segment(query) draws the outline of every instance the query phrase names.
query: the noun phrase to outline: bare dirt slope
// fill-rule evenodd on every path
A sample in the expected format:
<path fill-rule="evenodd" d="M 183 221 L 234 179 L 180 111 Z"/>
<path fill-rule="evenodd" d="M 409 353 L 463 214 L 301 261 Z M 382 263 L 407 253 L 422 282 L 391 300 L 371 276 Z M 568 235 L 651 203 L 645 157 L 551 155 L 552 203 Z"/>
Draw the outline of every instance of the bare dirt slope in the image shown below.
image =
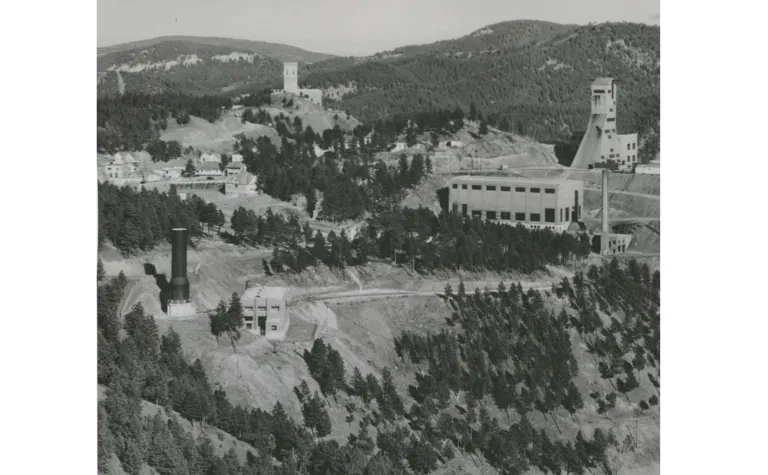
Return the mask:
<path fill-rule="evenodd" d="M 509 168 L 538 166 L 559 167 L 554 152 L 554 146 L 540 143 L 530 138 L 517 135 L 491 128 L 487 135 L 479 135 L 479 128 L 475 125 L 468 125 L 461 129 L 455 134 L 448 136 L 440 136 L 440 142 L 459 142 L 463 145 L 458 148 L 439 147 L 428 154 L 432 162 L 434 173 L 445 173 L 478 170 L 498 170 L 503 166 Z M 395 152 L 385 156 L 388 163 L 395 164 L 402 152 Z M 426 135 L 419 138 L 424 143 L 429 143 L 430 137 Z M 410 151 L 406 154 L 422 153 Z"/>

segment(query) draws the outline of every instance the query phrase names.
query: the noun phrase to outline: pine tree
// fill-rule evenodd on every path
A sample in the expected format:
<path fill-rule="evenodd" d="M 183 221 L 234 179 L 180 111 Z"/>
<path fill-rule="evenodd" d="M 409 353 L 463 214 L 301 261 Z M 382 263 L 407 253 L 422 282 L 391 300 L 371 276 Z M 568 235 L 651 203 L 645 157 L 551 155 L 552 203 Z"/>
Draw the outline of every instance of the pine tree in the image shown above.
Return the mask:
<path fill-rule="evenodd" d="M 351 384 L 354 394 L 362 398 L 366 403 L 370 401 L 367 384 L 360 371 L 358 367 L 355 367 L 353 371 L 352 382 Z"/>
<path fill-rule="evenodd" d="M 243 321 L 244 317 L 243 310 L 239 295 L 236 292 L 232 294 L 229 304 L 229 307 L 226 314 L 227 316 L 227 329 L 232 332 L 237 332 L 244 325 Z"/>
<path fill-rule="evenodd" d="M 105 277 L 105 273 L 103 263 L 101 259 L 98 259 L 97 264 L 97 282 L 101 282 L 103 281 Z"/>
<path fill-rule="evenodd" d="M 227 330 L 227 325 L 226 321 L 227 317 L 227 304 L 222 300 L 218 303 L 217 307 L 213 313 L 209 314 L 210 331 L 216 338 L 218 344 L 218 337 Z"/>
<path fill-rule="evenodd" d="M 324 437 L 331 433 L 331 422 L 322 400 L 317 392 L 315 392 L 310 400 L 306 402 L 302 408 L 302 413 L 304 417 L 305 426 L 313 430 L 318 437 Z"/>
<path fill-rule="evenodd" d="M 483 120 L 480 124 L 479 133 L 480 135 L 484 135 L 488 134 L 488 126 L 486 122 L 484 121 Z"/>
<path fill-rule="evenodd" d="M 470 121 L 474 121 L 477 120 L 478 114 L 477 115 L 477 110 L 475 105 L 474 102 L 471 102 L 468 117 Z"/>
<path fill-rule="evenodd" d="M 427 474 L 436 468 L 437 464 L 437 454 L 427 442 L 422 439 L 417 439 L 412 436 L 411 439 L 411 449 L 407 458 L 410 466 L 416 473 L 420 473 Z"/>
<path fill-rule="evenodd" d="M 187 177 L 194 177 L 196 173 L 196 169 L 191 158 L 190 158 L 187 163 L 185 167 L 184 174 Z"/>

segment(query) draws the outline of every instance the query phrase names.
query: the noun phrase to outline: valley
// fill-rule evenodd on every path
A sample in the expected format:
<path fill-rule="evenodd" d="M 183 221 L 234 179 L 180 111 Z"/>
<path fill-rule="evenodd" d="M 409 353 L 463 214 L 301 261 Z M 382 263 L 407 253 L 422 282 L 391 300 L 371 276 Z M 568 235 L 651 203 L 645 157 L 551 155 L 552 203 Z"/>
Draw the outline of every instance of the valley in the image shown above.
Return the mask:
<path fill-rule="evenodd" d="M 342 58 L 269 43 L 217 38 L 167 37 L 100 50 L 98 124 L 99 209 L 98 304 L 99 473 L 108 474 L 445 474 L 652 474 L 660 471 L 660 177 L 601 167 L 577 169 L 560 165 L 554 144 L 581 127 L 590 114 L 584 92 L 598 72 L 617 76 L 622 84 L 622 127 L 638 131 L 640 155 L 646 163 L 658 145 L 641 138 L 658 135 L 658 27 L 631 24 L 573 25 L 524 21 L 493 24 L 458 39 L 400 48 L 364 58 Z M 323 90 L 322 100 L 300 91 L 297 84 Z M 296 85 L 286 79 L 294 61 L 301 65 Z"/>

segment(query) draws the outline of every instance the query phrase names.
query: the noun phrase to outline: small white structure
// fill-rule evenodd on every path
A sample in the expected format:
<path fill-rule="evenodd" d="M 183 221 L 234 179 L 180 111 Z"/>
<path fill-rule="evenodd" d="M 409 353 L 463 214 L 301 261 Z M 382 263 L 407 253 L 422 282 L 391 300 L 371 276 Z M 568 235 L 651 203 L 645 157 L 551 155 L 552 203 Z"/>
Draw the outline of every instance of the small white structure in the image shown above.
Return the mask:
<path fill-rule="evenodd" d="M 225 194 L 251 193 L 256 192 L 256 176 L 246 171 L 243 171 L 235 175 L 228 176 L 225 183 Z"/>
<path fill-rule="evenodd" d="M 152 171 L 152 172 L 144 174 L 144 180 L 147 182 L 154 182 L 161 181 L 164 177 L 164 173 L 161 171 Z"/>
<path fill-rule="evenodd" d="M 215 153 L 211 153 L 205 152 L 207 153 L 202 154 L 200 158 L 200 162 L 201 164 L 208 163 L 221 163 L 221 157 L 219 154 Z"/>
<path fill-rule="evenodd" d="M 660 175 L 660 162 L 652 162 L 648 164 L 638 164 L 635 169 L 635 174 L 643 174 L 656 175 Z"/>
<path fill-rule="evenodd" d="M 239 163 L 243 162 L 243 156 L 240 154 L 233 154 L 231 158 L 231 162 L 234 162 Z"/>
<path fill-rule="evenodd" d="M 620 254 L 625 253 L 631 242 L 632 238 L 632 234 L 621 234 L 609 233 L 608 254 Z"/>
<path fill-rule="evenodd" d="M 165 178 L 170 179 L 176 179 L 181 177 L 185 167 L 167 167 L 162 169 L 162 171 L 164 174 Z"/>
<path fill-rule="evenodd" d="M 244 314 L 245 329 L 253 334 L 265 336 L 272 340 L 280 340 L 284 339 L 290 324 L 290 316 L 288 310 L 288 295 L 289 289 L 284 287 L 272 287 L 256 286 L 247 289 L 241 298 Z"/>
<path fill-rule="evenodd" d="M 226 175 L 229 176 L 237 175 L 241 172 L 246 170 L 245 165 L 241 162 L 237 162 L 233 161 L 226 165 Z"/>
<path fill-rule="evenodd" d="M 208 162 L 200 165 L 200 166 L 196 171 L 195 176 L 199 178 L 210 178 L 208 177 L 215 179 L 224 177 L 224 172 L 220 170 L 219 163 L 214 163 Z"/>
<path fill-rule="evenodd" d="M 407 144 L 404 142 L 395 142 L 393 148 L 389 151 L 394 152 L 396 152 L 403 151 L 407 149 Z"/>

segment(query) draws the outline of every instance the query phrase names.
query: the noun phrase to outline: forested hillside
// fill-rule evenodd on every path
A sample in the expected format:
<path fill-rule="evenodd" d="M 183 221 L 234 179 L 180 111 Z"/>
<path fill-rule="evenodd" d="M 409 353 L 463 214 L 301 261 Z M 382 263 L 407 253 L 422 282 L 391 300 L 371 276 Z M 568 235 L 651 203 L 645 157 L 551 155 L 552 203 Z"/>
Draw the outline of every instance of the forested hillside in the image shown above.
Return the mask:
<path fill-rule="evenodd" d="M 108 473 L 116 455 L 126 473 L 137 475 L 148 465 L 161 475 L 201 474 L 383 474 L 430 473 L 458 457 L 485 460 L 501 474 L 522 474 L 534 469 L 546 474 L 576 473 L 617 474 L 614 453 L 640 447 L 630 433 L 624 433 L 619 420 L 630 406 L 634 418 L 657 416 L 660 401 L 659 276 L 632 261 L 622 269 L 615 260 L 605 267 L 594 267 L 553 289 L 568 302 L 568 309 L 554 314 L 541 292 L 500 284 L 497 293 L 445 289 L 452 303 L 451 330 L 430 334 L 403 332 L 393 340 L 401 371 L 413 382 L 407 394 L 397 390 L 390 368 L 383 367 L 380 378 L 346 366 L 337 349 L 319 339 L 303 357 L 322 393 L 311 394 L 305 380 L 294 389 L 302 406 L 303 421 L 292 420 L 279 402 L 269 411 L 231 405 L 226 392 L 210 380 L 200 360 L 188 362 L 178 334 L 171 328 L 161 336 L 153 318 L 139 304 L 123 317 L 116 312 L 127 283 L 123 274 L 105 283 L 99 274 L 98 297 L 98 383 L 106 388 L 106 399 L 99 403 L 98 448 L 99 473 Z M 216 427 L 250 444 L 257 455 L 247 454 L 243 462 L 232 449 L 222 457 L 216 455 L 208 437 L 193 437 L 176 418 L 142 417 L 142 399 L 174 411 L 195 425 Z M 361 429 L 341 443 L 328 437 L 334 427 L 327 408 L 339 396 L 354 403 Z M 599 369 L 588 395 L 579 389 L 581 362 L 574 357 L 577 345 L 571 341 L 583 342 Z M 588 415 L 593 418 L 590 429 L 577 430 L 557 425 Z M 226 313 L 243 324 L 236 293 Z M 604 324 L 601 312 L 621 317 Z M 551 419 L 556 427 L 542 428 Z"/>
<path fill-rule="evenodd" d="M 340 105 L 364 121 L 436 107 L 452 107 L 458 105 L 466 111 L 473 101 L 479 111 L 493 123 L 501 123 L 504 118 L 515 131 L 549 143 L 560 140 L 585 127 L 589 118 L 589 86 L 595 77 L 608 76 L 619 80 L 618 129 L 620 133 L 638 132 L 650 140 L 648 152 L 657 147 L 660 100 L 659 86 L 660 28 L 651 26 L 623 23 L 578 27 L 548 36 L 538 33 L 542 40 L 519 47 L 514 45 L 524 44 L 522 37 L 504 49 L 483 42 L 485 49 L 478 51 L 478 38 L 472 36 L 430 48 L 423 46 L 418 54 L 389 55 L 364 61 L 336 59 L 307 66 L 308 75 L 302 79 L 305 84 L 320 88 L 355 83 L 358 91 L 343 97 Z"/>
<path fill-rule="evenodd" d="M 279 60 L 246 50 L 240 50 L 221 45 L 212 45 L 180 41 L 166 41 L 149 47 L 116 51 L 98 56 L 97 63 L 100 80 L 98 89 L 101 96 L 119 94 L 119 80 L 123 83 L 123 92 L 140 93 L 172 92 L 201 95 L 206 94 L 221 94 L 236 87 L 246 85 L 257 85 L 262 88 L 270 85 L 277 86 L 282 76 L 282 65 Z M 114 71 L 120 71 L 120 79 Z"/>
<path fill-rule="evenodd" d="M 104 55 L 132 50 L 151 48 L 163 43 L 174 42 L 181 42 L 189 44 L 225 48 L 245 52 L 255 53 L 281 61 L 312 62 L 321 61 L 335 56 L 323 53 L 307 51 L 293 46 L 268 42 L 228 38 L 189 36 L 164 36 L 150 39 L 98 48 L 98 55 Z"/>
<path fill-rule="evenodd" d="M 618 133 L 639 132 L 641 139 L 641 159 L 655 155 L 659 141 L 660 79 L 660 27 L 640 24 L 623 23 L 577 26 L 530 21 L 516 21 L 490 25 L 462 38 L 427 45 L 409 46 L 364 58 L 333 58 L 300 66 L 300 82 L 303 86 L 324 88 L 354 84 L 357 90 L 344 96 L 337 102 L 327 98 L 327 105 L 348 111 L 364 122 L 391 117 L 396 114 L 408 116 L 424 110 L 460 107 L 467 111 L 473 103 L 491 125 L 508 124 L 509 130 L 550 143 L 565 139 L 573 133 L 585 128 L 589 118 L 589 86 L 596 76 L 609 76 L 619 80 Z M 279 60 L 222 44 L 216 45 L 171 41 L 144 48 L 106 54 L 99 58 L 100 94 L 117 94 L 119 79 L 115 72 L 106 70 L 113 65 L 122 65 L 121 77 L 125 92 L 143 93 L 169 91 L 191 94 L 223 94 L 231 96 L 281 85 L 281 66 Z"/>

